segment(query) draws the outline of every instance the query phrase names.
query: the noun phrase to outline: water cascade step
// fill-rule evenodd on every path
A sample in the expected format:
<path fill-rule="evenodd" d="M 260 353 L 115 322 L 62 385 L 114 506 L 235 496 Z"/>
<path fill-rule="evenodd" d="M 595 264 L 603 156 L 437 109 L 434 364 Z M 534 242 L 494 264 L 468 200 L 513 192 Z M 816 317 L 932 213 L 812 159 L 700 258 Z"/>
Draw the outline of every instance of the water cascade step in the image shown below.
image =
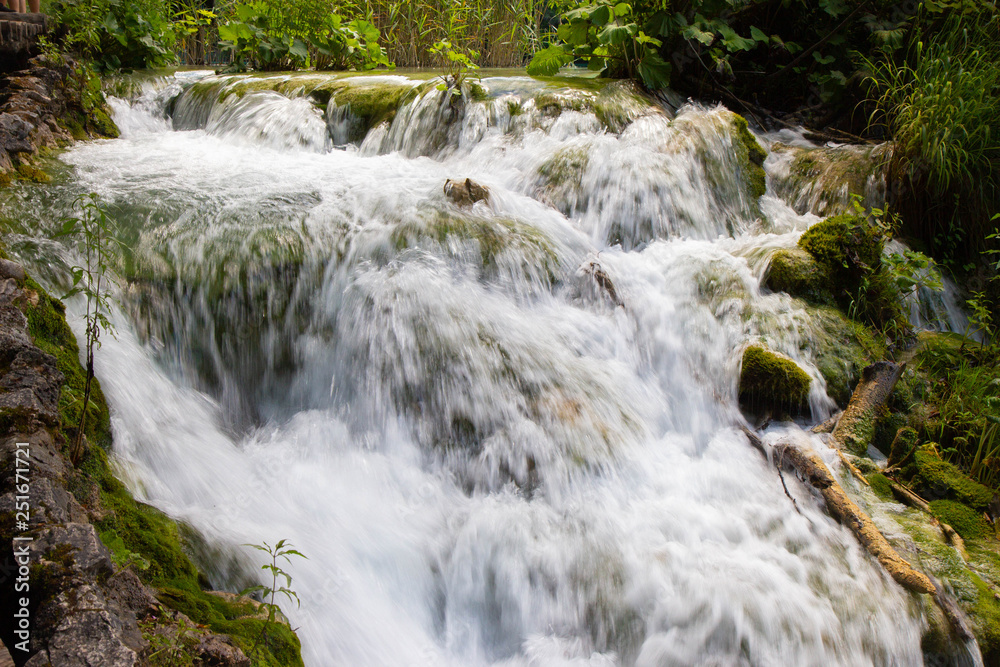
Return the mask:
<path fill-rule="evenodd" d="M 735 112 L 691 103 L 673 112 L 626 85 L 574 77 L 540 80 L 486 71 L 474 88 L 441 92 L 432 75 L 316 74 L 231 76 L 192 71 L 143 79 L 131 98 L 112 100 L 122 138 L 77 145 L 60 158 L 73 169 L 49 189 L 43 205 L 27 197 L 10 201 L 12 219 L 36 220 L 11 247 L 32 247 L 31 271 L 58 286 L 75 258 L 49 237 L 79 192 L 96 192 L 108 203 L 126 247 L 115 316 L 119 337 L 105 340 L 96 361 L 112 409 L 118 466 L 140 497 L 192 525 L 224 558 L 205 563 L 215 588 L 233 588 L 260 564 L 241 544 L 287 539 L 308 556 L 291 570 L 302 605 L 285 610 L 301 636 L 307 665 L 917 665 L 928 622 L 914 596 L 895 583 L 807 488 L 789 479 L 796 511 L 768 463 L 745 443 L 736 385 L 744 350 L 756 344 L 789 359 L 808 377 L 799 421 L 769 427 L 766 442 L 794 435 L 836 470 L 836 455 L 799 425 L 824 420 L 836 410 L 812 342 L 828 317 L 803 301 L 760 287 L 771 254 L 788 249 L 817 221 L 813 201 L 835 209 L 840 199 L 775 188 L 797 146 L 786 137 L 757 137 Z M 457 201 L 446 194 L 448 179 L 489 193 Z"/>

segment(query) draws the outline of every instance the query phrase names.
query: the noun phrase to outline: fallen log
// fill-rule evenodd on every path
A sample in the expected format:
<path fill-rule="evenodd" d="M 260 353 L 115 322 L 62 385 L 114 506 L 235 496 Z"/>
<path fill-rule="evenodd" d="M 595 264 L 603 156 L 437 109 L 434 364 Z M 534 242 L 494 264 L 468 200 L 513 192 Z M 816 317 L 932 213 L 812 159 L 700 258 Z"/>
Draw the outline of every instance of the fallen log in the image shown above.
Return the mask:
<path fill-rule="evenodd" d="M 817 454 L 788 443 L 780 443 L 774 447 L 773 453 L 777 465 L 788 463 L 821 494 L 830 513 L 837 521 L 851 529 L 862 545 L 882 566 L 894 580 L 909 591 L 935 595 L 936 589 L 928 577 L 915 569 L 895 551 L 875 525 L 871 518 L 852 501 Z"/>
<path fill-rule="evenodd" d="M 861 456 L 865 455 L 869 444 L 873 438 L 877 416 L 877 409 L 887 401 L 904 369 L 905 365 L 888 362 L 878 362 L 863 369 L 861 378 L 849 402 L 832 433 L 835 448 L 845 447 L 850 453 Z"/>

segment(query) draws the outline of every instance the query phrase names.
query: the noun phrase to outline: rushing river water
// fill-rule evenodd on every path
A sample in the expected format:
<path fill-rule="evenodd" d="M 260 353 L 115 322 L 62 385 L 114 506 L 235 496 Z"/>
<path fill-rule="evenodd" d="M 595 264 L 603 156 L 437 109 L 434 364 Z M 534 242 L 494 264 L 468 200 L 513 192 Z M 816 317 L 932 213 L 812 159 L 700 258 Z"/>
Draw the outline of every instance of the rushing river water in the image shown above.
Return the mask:
<path fill-rule="evenodd" d="M 289 566 L 302 606 L 286 606 L 309 666 L 566 665 L 917 665 L 926 622 L 917 606 L 799 484 L 797 512 L 773 469 L 740 435 L 736 385 L 742 349 L 758 340 L 796 360 L 812 376 L 811 418 L 822 419 L 834 408 L 810 347 L 811 315 L 801 302 L 759 287 L 770 250 L 791 246 L 818 217 L 775 195 L 784 164 L 776 153 L 768 157 L 768 195 L 748 196 L 746 167 L 737 159 L 734 115 L 721 108 L 656 106 L 623 88 L 485 76 L 486 99 L 459 104 L 419 79 L 395 76 L 349 78 L 349 86 L 413 87 L 391 122 L 357 135 L 357 117 L 331 100 L 325 111 L 304 93 L 317 83 L 315 74 L 272 86 L 233 88 L 247 80 L 188 73 L 148 81 L 133 101 L 113 101 L 122 138 L 79 144 L 60 158 L 70 169 L 54 186 L 18 189 L 9 205 L 25 221 L 12 246 L 51 285 L 65 279 L 66 250 L 47 238 L 78 192 L 96 192 L 109 204 L 126 246 L 116 341 L 105 337 L 96 368 L 112 406 L 116 459 L 138 496 L 198 528 L 215 551 L 204 565 L 216 586 L 240 586 L 257 561 L 241 544 L 287 539 L 309 557 Z M 462 210 L 443 193 L 444 180 L 468 177 L 490 188 L 490 200 Z M 791 425 L 771 429 L 769 437 L 810 438 Z M 612 282 L 620 307 L 594 277 L 598 271 Z M 943 310 L 914 305 L 914 318 Z"/>

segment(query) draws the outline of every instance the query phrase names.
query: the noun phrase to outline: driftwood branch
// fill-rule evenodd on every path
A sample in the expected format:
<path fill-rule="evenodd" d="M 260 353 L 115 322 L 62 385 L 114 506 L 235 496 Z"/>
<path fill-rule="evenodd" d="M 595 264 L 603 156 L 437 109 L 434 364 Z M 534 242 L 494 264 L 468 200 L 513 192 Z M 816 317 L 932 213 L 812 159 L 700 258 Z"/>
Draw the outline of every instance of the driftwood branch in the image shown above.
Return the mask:
<path fill-rule="evenodd" d="M 931 594 L 935 593 L 935 587 L 927 576 L 915 569 L 894 550 L 872 521 L 848 496 L 825 464 L 816 453 L 798 447 L 789 443 L 780 443 L 774 449 L 775 459 L 779 465 L 787 463 L 801 475 L 820 493 L 833 517 L 852 531 L 862 545 L 883 567 L 894 580 L 906 589 L 914 592 Z"/>

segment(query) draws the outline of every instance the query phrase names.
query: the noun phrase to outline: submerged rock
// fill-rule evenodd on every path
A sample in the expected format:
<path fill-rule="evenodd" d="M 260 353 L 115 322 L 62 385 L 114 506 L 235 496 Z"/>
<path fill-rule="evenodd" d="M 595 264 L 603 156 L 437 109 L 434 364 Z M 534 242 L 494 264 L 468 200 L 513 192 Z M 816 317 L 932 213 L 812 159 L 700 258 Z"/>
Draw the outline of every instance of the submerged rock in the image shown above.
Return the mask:
<path fill-rule="evenodd" d="M 810 383 L 810 378 L 794 361 L 758 346 L 750 346 L 743 355 L 739 384 L 739 399 L 742 406 L 755 413 L 772 412 L 779 414 L 795 414 L 802 411 L 807 405 Z"/>

